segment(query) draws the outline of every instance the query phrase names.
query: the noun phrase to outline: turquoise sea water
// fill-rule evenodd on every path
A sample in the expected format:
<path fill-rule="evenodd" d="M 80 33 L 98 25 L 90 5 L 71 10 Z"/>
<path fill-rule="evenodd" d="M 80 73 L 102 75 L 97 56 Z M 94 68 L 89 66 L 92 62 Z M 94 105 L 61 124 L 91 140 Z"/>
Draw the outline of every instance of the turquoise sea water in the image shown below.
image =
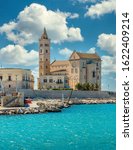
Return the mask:
<path fill-rule="evenodd" d="M 73 106 L 69 108 L 65 109 L 60 113 L 35 114 L 31 115 L 27 115 L 5 116 L 0 116 L 0 150 L 115 150 L 116 142 L 116 126 L 115 128 L 116 123 L 116 119 L 115 115 L 116 111 L 116 104 L 98 104 L 96 105 L 81 105 Z"/>

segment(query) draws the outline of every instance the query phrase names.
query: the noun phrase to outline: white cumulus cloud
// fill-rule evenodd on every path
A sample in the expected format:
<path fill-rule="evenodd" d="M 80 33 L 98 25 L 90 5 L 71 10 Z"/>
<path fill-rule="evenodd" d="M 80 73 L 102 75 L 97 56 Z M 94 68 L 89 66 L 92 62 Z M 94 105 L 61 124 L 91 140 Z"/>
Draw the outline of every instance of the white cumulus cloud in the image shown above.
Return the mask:
<path fill-rule="evenodd" d="M 116 8 L 116 0 L 104 0 L 102 1 L 90 6 L 87 11 L 85 15 L 86 16 L 88 16 L 94 19 L 94 18 L 98 18 L 104 15 L 105 14 L 106 14 L 110 13 L 115 12 Z"/>
<path fill-rule="evenodd" d="M 72 14 L 70 15 L 70 19 L 72 19 L 79 18 L 79 14 L 77 13 Z"/>
<path fill-rule="evenodd" d="M 96 52 L 96 48 L 94 47 L 90 48 L 87 52 L 88 53 L 95 53 Z"/>
<path fill-rule="evenodd" d="M 116 71 L 116 57 L 114 56 L 115 57 L 109 56 L 103 56 L 101 57 L 102 61 L 102 74 L 104 74 L 115 73 Z"/>
<path fill-rule="evenodd" d="M 107 34 L 103 33 L 98 36 L 97 45 L 99 47 L 103 50 L 104 50 L 113 55 L 115 55 L 116 49 L 116 35 L 112 34 Z"/>
<path fill-rule="evenodd" d="M 12 64 L 15 65 L 20 65 L 29 66 L 38 65 L 38 52 L 34 51 L 36 50 L 27 51 L 26 49 L 19 45 L 9 45 L 5 47 L 0 49 L 0 62 L 1 64 L 12 65 Z"/>
<path fill-rule="evenodd" d="M 97 41 L 97 46 L 101 48 L 100 49 L 107 52 L 107 55 L 103 55 L 101 59 L 102 59 L 102 73 L 105 74 L 114 73 L 116 72 L 115 68 L 116 70 L 116 35 L 112 34 L 107 34 L 103 33 L 99 35 Z"/>
<path fill-rule="evenodd" d="M 12 41 L 16 44 L 23 45 L 25 45 L 37 42 L 43 31 L 44 26 L 47 30 L 49 37 L 53 43 L 59 43 L 65 41 L 83 41 L 83 37 L 82 37 L 80 28 L 76 27 L 68 27 L 67 24 L 67 19 L 72 19 L 77 18 L 80 16 L 76 13 L 73 13 L 73 14 L 69 12 L 68 13 L 64 12 L 64 13 L 58 10 L 56 11 L 49 10 L 43 5 L 38 4 L 36 3 L 32 3 L 31 5 L 24 8 L 18 15 L 16 20 L 8 23 L 3 24 L 0 28 L 0 34 L 5 33 L 8 40 Z"/>
<path fill-rule="evenodd" d="M 59 50 L 59 54 L 63 55 L 64 56 L 66 57 L 64 58 L 69 58 L 73 51 L 67 48 L 66 48 Z"/>
<path fill-rule="evenodd" d="M 58 8 L 56 12 L 57 13 L 63 17 L 69 18 L 72 19 L 79 18 L 79 14 L 77 13 L 63 12 L 61 12 Z"/>

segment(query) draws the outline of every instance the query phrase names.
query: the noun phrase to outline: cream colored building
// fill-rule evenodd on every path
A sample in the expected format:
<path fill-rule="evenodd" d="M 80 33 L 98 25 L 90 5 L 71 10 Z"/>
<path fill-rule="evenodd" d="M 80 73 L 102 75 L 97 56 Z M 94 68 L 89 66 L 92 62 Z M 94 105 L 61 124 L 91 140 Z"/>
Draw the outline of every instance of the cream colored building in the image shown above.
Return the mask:
<path fill-rule="evenodd" d="M 13 90 L 11 91 L 22 89 L 33 89 L 34 87 L 34 78 L 31 72 L 31 70 L 27 69 L 11 68 L 0 68 L 0 90 Z"/>
<path fill-rule="evenodd" d="M 50 41 L 48 38 L 46 31 L 46 29 L 44 29 L 44 32 L 41 37 L 39 41 L 40 46 L 39 53 L 39 71 L 38 88 L 40 89 L 59 88 L 71 88 L 75 89 L 75 85 L 78 83 L 91 83 L 96 84 L 96 82 L 99 86 L 99 90 L 101 90 L 101 58 L 96 53 L 92 54 L 85 53 L 81 53 L 74 51 L 70 57 L 69 60 L 61 61 L 53 61 L 50 65 Z M 58 81 L 61 81 L 62 84 L 58 84 L 57 80 Z"/>

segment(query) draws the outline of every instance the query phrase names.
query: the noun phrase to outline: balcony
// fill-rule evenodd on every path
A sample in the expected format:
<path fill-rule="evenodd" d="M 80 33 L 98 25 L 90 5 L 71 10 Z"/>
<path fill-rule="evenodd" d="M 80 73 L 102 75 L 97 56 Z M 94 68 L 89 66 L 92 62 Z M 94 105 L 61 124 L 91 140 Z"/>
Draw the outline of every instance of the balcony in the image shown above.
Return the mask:
<path fill-rule="evenodd" d="M 62 80 L 61 82 L 59 82 L 57 81 L 56 84 L 63 84 Z"/>

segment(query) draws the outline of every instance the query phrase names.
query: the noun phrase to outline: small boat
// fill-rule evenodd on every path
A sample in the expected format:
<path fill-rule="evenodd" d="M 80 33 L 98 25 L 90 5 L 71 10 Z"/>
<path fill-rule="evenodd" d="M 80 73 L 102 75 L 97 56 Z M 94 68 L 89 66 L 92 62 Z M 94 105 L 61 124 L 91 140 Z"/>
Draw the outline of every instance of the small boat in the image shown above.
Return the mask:
<path fill-rule="evenodd" d="M 24 100 L 24 104 L 32 104 L 32 99 L 30 98 L 28 98 Z"/>

